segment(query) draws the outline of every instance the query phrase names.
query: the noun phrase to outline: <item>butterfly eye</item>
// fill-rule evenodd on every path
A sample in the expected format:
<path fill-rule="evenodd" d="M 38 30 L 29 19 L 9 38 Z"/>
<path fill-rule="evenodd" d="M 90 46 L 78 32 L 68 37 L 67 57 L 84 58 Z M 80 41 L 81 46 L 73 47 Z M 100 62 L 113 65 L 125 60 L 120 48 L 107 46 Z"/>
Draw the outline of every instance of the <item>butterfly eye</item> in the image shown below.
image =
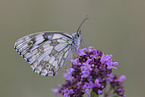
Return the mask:
<path fill-rule="evenodd" d="M 81 35 L 77 34 L 77 38 L 78 37 Z"/>
<path fill-rule="evenodd" d="M 81 33 L 79 33 L 81 32 L 77 33 L 76 37 L 77 35 L 77 37 L 81 37 Z"/>
<path fill-rule="evenodd" d="M 32 45 L 34 43 L 31 41 L 27 43 L 29 44 L 27 45 Z"/>
<path fill-rule="evenodd" d="M 77 37 L 80 37 L 81 33 L 81 30 L 79 30 L 78 34 L 77 32 Z"/>

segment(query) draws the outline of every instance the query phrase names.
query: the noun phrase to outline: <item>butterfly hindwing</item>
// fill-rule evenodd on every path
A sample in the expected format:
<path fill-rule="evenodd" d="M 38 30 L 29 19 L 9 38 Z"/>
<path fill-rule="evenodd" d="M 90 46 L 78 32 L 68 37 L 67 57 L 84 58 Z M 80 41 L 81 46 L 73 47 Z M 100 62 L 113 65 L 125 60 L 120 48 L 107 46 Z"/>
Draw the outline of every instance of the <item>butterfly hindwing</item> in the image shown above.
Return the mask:
<path fill-rule="evenodd" d="M 58 71 L 66 62 L 69 58 L 70 55 L 71 57 L 72 52 L 70 43 L 72 42 L 72 36 L 63 32 L 57 31 L 48 31 L 44 32 L 40 32 L 28 35 L 21 38 L 15 43 L 15 48 L 18 53 L 30 63 L 33 70 L 38 73 L 45 76 L 52 76 L 56 75 Z"/>

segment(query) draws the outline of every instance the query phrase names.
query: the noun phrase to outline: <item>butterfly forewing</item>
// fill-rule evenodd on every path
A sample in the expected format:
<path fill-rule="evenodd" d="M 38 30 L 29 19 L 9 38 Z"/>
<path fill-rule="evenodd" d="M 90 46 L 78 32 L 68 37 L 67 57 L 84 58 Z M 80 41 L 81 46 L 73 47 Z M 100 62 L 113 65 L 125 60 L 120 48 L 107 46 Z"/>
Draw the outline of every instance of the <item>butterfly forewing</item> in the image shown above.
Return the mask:
<path fill-rule="evenodd" d="M 44 32 L 40 32 L 28 35 L 23 37 L 16 41 L 15 46 L 14 46 L 16 50 L 26 61 L 30 63 L 33 70 L 39 74 L 46 76 L 52 76 L 56 75 L 58 71 L 66 62 L 72 54 L 72 50 L 71 46 L 72 46 L 73 37 L 69 34 L 59 31 L 48 31 Z"/>

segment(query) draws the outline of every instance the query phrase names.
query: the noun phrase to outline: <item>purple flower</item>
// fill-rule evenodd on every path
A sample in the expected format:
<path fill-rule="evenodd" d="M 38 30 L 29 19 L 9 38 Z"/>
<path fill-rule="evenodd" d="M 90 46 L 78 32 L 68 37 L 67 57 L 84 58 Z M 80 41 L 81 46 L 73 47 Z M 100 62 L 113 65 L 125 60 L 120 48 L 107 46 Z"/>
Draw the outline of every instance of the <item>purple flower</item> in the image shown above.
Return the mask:
<path fill-rule="evenodd" d="M 95 82 L 95 86 L 99 88 L 101 87 L 101 84 L 100 84 L 98 79 L 96 79 Z"/>
<path fill-rule="evenodd" d="M 98 90 L 98 94 L 102 94 L 103 93 L 102 90 Z"/>
<path fill-rule="evenodd" d="M 80 56 L 86 55 L 85 54 L 85 52 L 83 52 L 87 49 L 85 48 L 81 49 L 79 49 L 75 52 Z"/>
<path fill-rule="evenodd" d="M 118 80 L 119 82 L 123 82 L 126 78 L 126 77 L 127 76 L 123 75 L 119 77 Z"/>
<path fill-rule="evenodd" d="M 122 83 L 124 79 L 125 81 L 125 76 L 121 76 L 120 79 L 113 75 L 112 70 L 112 69 L 117 68 L 114 66 L 118 65 L 118 62 L 113 62 L 111 58 L 112 58 L 112 55 L 106 55 L 102 53 L 104 52 L 94 49 L 93 47 L 89 47 L 88 51 L 86 48 L 80 49 L 79 49 L 75 52 L 79 55 L 75 60 L 71 60 L 72 64 L 71 68 L 68 69 L 66 74 L 64 74 L 64 79 L 65 77 L 66 81 L 63 85 L 59 86 L 59 89 L 57 90 L 53 90 L 55 93 L 63 95 L 65 97 L 81 97 L 86 93 L 90 96 L 88 91 L 92 91 L 91 90 L 98 95 L 103 94 L 103 89 L 109 84 L 107 83 L 111 83 L 111 85 L 115 91 L 118 95 L 122 96 L 124 95 L 124 91 L 122 87 Z M 118 87 L 116 83 L 120 83 Z"/>
<path fill-rule="evenodd" d="M 123 74 L 121 77 L 117 77 L 115 74 L 114 77 L 113 77 L 111 82 L 110 83 L 112 88 L 116 94 L 120 96 L 125 97 L 124 90 L 123 82 L 126 78 Z"/>
<path fill-rule="evenodd" d="M 101 59 L 101 63 L 103 64 L 107 64 L 107 68 L 110 69 L 114 68 L 116 69 L 118 68 L 114 67 L 114 65 L 118 65 L 118 63 L 116 62 L 112 62 L 112 58 L 111 60 L 112 55 L 103 55 Z"/>
<path fill-rule="evenodd" d="M 66 71 L 69 73 L 64 74 L 64 78 L 67 80 L 70 80 L 71 79 L 71 75 L 74 70 L 73 68 L 70 68 Z"/>
<path fill-rule="evenodd" d="M 82 74 L 81 78 L 87 78 L 90 74 L 90 73 L 92 70 L 91 65 L 90 65 L 87 63 L 83 63 L 83 66 L 79 67 L 81 68 L 81 72 Z"/>
<path fill-rule="evenodd" d="M 57 97 L 59 96 L 59 90 L 57 89 L 52 89 L 53 92 L 56 93 Z"/>

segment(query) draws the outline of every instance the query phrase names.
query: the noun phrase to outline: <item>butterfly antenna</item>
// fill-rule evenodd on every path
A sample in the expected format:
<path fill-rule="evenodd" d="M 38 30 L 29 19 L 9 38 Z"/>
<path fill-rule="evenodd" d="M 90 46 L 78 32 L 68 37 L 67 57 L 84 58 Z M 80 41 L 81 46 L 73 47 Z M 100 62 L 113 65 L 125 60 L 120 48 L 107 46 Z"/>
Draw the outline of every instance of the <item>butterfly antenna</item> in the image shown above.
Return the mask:
<path fill-rule="evenodd" d="M 89 19 L 88 15 L 85 15 L 82 20 L 77 30 L 77 34 L 79 32 L 81 27 L 85 20 Z"/>

